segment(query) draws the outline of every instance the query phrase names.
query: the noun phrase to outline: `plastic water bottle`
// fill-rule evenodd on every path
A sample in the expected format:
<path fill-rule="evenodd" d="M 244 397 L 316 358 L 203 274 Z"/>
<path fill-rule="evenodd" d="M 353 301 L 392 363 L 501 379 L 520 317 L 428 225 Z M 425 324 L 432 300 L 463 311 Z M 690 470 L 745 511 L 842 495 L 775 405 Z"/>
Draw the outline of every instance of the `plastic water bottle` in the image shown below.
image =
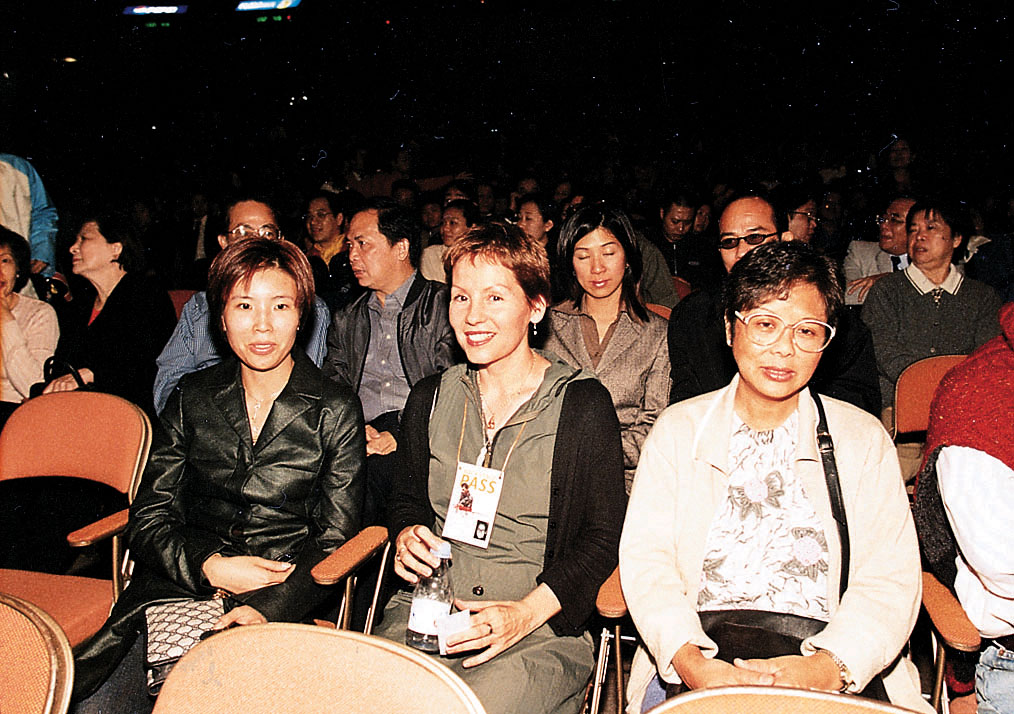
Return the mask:
<path fill-rule="evenodd" d="M 426 652 L 439 652 L 436 621 L 450 613 L 453 602 L 453 590 L 450 576 L 451 558 L 450 544 L 444 541 L 437 549 L 431 549 L 431 553 L 441 559 L 440 565 L 436 567 L 430 577 L 421 577 L 414 590 L 408 626 L 406 632 L 406 644 Z"/>

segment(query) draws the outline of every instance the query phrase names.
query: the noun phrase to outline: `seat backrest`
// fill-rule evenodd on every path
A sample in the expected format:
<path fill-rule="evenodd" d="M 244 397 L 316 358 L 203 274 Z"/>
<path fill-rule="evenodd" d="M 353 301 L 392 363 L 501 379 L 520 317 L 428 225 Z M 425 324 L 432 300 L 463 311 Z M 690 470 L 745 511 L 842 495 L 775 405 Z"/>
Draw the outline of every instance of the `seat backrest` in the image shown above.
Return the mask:
<path fill-rule="evenodd" d="M 688 281 L 675 275 L 673 278 L 674 287 L 678 296 L 681 300 L 692 292 L 692 286 Z"/>
<path fill-rule="evenodd" d="M 179 320 L 184 306 L 189 299 L 195 294 L 196 290 L 186 289 L 176 289 L 168 291 L 169 295 L 175 310 L 177 320 Z"/>
<path fill-rule="evenodd" d="M 110 394 L 85 391 L 70 391 L 43 395 L 29 400 L 13 412 L 0 435 L 0 480 L 40 476 L 59 476 L 83 478 L 105 484 L 133 497 L 148 455 L 151 438 L 151 425 L 143 411 L 131 402 Z"/>
<path fill-rule="evenodd" d="M 728 714 L 732 712 L 748 712 L 752 714 L 782 714 L 786 712 L 805 712 L 809 714 L 911 714 L 908 710 L 885 703 L 854 696 L 807 690 L 762 686 L 733 686 L 690 691 L 679 695 L 651 710 L 651 714 Z"/>
<path fill-rule="evenodd" d="M 644 305 L 648 310 L 657 314 L 669 321 L 671 314 L 671 308 L 659 304 L 651 303 Z"/>
<path fill-rule="evenodd" d="M 171 672 L 156 703 L 154 714 L 246 714 L 254 712 L 373 714 L 380 711 L 389 714 L 480 714 L 485 711 L 470 688 L 454 673 L 431 658 L 404 645 L 361 633 L 290 623 L 271 623 L 234 628 L 213 636 L 187 653 Z"/>
<path fill-rule="evenodd" d="M 934 393 L 946 372 L 965 359 L 966 355 L 945 355 L 918 360 L 903 371 L 896 383 L 894 417 L 896 434 L 924 431 L 928 429 L 930 406 Z"/>
<path fill-rule="evenodd" d="M 59 625 L 47 614 L 32 604 L 13 596 L 0 593 L 0 710 L 5 714 L 62 714 L 67 711 L 71 694 L 74 666 L 70 645 Z"/>

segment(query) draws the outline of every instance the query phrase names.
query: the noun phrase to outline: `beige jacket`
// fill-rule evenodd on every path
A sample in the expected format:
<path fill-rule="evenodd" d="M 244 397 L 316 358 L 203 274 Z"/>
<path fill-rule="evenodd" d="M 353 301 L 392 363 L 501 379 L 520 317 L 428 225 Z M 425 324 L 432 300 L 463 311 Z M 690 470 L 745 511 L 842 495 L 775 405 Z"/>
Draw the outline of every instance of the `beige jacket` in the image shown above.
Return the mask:
<path fill-rule="evenodd" d="M 861 690 L 875 674 L 885 670 L 885 686 L 894 704 L 922 711 L 931 711 L 920 696 L 918 676 L 910 661 L 898 657 L 913 628 L 921 598 L 921 571 L 917 541 L 894 446 L 878 420 L 845 402 L 823 397 L 837 462 L 850 533 L 851 561 L 848 589 L 838 603 L 840 546 L 827 495 L 827 488 L 815 436 L 816 408 L 807 390 L 801 393 L 796 469 L 827 536 L 831 566 L 827 579 L 831 621 L 820 634 L 803 642 L 802 654 L 811 654 L 819 647 L 833 652 L 845 662 L 854 678 L 853 690 Z M 727 492 L 727 455 L 738 376 L 724 389 L 676 404 L 662 413 L 644 444 L 629 504 L 620 545 L 620 573 L 624 596 L 643 643 L 635 657 L 628 688 L 629 712 L 636 712 L 657 666 L 663 680 L 680 682 L 671 661 L 678 649 L 688 642 L 697 645 L 706 656 L 715 656 L 718 647 L 702 631 L 695 609 L 708 532 L 715 511 Z"/>
<path fill-rule="evenodd" d="M 643 442 L 659 414 L 668 404 L 670 388 L 670 363 L 666 338 L 668 321 L 650 311 L 646 322 L 636 321 L 625 309 L 619 313 L 615 329 L 596 368 L 593 364 L 583 337 L 581 325 L 582 314 L 569 299 L 550 310 L 549 333 L 545 348 L 573 367 L 593 372 L 610 393 L 620 424 L 624 456 L 625 488 L 629 492 Z"/>

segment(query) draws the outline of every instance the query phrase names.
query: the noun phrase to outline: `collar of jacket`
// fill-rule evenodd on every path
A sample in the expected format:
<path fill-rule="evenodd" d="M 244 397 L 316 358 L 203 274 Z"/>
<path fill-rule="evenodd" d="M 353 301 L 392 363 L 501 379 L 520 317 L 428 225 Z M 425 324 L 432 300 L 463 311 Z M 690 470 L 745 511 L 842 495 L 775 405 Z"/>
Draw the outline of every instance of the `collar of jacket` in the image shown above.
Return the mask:
<path fill-rule="evenodd" d="M 260 451 L 282 432 L 294 420 L 319 401 L 321 392 L 320 386 L 321 374 L 302 350 L 295 347 L 292 352 L 294 366 L 288 382 L 276 399 L 256 443 L 253 442 L 248 421 L 240 372 L 241 366 L 238 359 L 232 357 L 226 362 L 232 367 L 220 370 L 218 383 L 209 385 L 214 392 L 212 400 L 244 443 L 253 451 Z"/>
<path fill-rule="evenodd" d="M 705 462 L 728 475 L 728 426 L 732 423 L 735 396 L 741 376 L 737 373 L 730 384 L 721 390 L 706 411 L 696 432 L 693 447 L 695 458 Z M 804 388 L 798 395 L 799 427 L 795 458 L 799 460 L 820 462 L 820 457 L 816 442 L 816 407 L 810 395 L 809 388 Z M 724 434 L 725 438 L 715 438 L 715 435 Z"/>

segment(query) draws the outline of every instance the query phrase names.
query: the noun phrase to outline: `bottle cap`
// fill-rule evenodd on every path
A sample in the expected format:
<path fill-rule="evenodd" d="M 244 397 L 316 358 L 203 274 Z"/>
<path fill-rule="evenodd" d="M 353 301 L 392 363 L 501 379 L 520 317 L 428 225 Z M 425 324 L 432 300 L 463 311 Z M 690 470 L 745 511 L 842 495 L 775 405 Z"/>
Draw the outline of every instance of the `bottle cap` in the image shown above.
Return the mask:
<path fill-rule="evenodd" d="M 432 554 L 442 559 L 447 559 L 451 558 L 451 548 L 449 542 L 444 541 L 436 548 L 430 548 Z"/>

